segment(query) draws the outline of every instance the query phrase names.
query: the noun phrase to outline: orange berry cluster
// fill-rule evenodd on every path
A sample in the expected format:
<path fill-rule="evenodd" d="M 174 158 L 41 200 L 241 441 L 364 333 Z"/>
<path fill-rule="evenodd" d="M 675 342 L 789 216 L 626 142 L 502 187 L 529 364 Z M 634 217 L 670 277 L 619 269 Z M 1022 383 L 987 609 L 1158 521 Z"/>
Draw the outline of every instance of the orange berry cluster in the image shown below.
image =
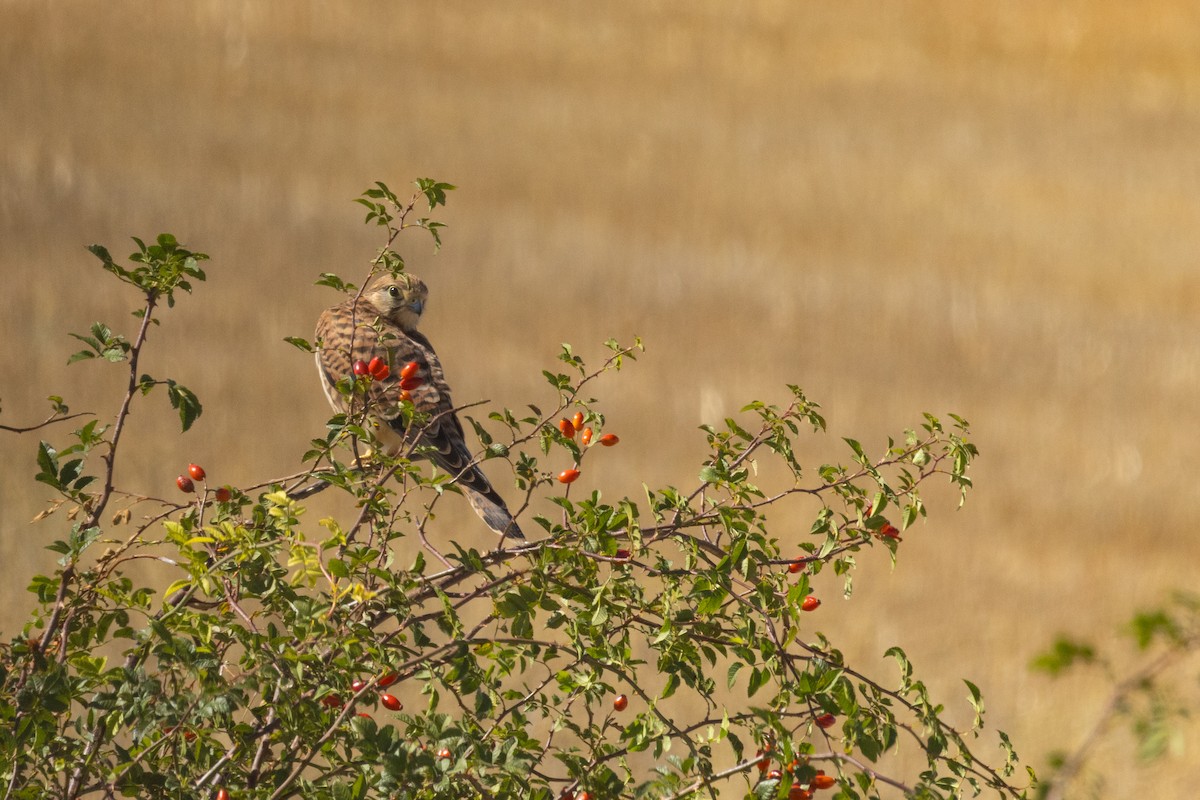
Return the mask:
<path fill-rule="evenodd" d="M 176 484 L 179 490 L 187 494 L 195 493 L 195 481 L 206 481 L 206 471 L 199 465 L 192 463 L 187 466 L 186 474 L 179 475 L 176 480 Z M 218 502 L 228 502 L 232 495 L 230 487 L 226 485 L 214 489 L 214 497 Z"/>
<path fill-rule="evenodd" d="M 563 418 L 557 424 L 558 429 L 563 436 L 568 439 L 573 439 L 576 433 L 580 433 L 581 444 L 585 447 L 589 447 L 592 442 L 594 433 L 592 428 L 584 426 L 585 414 L 580 411 L 575 413 L 571 419 Z M 569 484 L 578 479 L 580 473 L 577 463 L 575 468 L 564 470 L 558 474 L 557 479 L 560 483 Z M 616 445 L 620 440 L 618 436 L 610 433 L 601 435 L 597 441 L 601 446 L 608 447 Z"/>
<path fill-rule="evenodd" d="M 368 362 L 360 360 L 355 361 L 352 366 L 352 370 L 355 377 L 369 377 L 375 380 L 381 381 L 390 376 L 390 369 L 385 360 L 381 357 L 375 356 Z"/>
<path fill-rule="evenodd" d="M 400 711 L 403 707 L 401 701 L 393 695 L 384 691 L 398 680 L 398 673 L 389 672 L 379 678 L 375 683 L 374 688 L 380 691 L 379 700 L 384 707 L 393 711 Z M 345 704 L 344 698 L 337 694 L 330 694 L 322 698 L 321 703 L 329 708 L 342 708 Z M 361 679 L 355 679 L 351 684 L 351 690 L 357 694 L 367 687 L 368 681 Z M 369 714 L 360 712 L 358 716 L 370 718 Z"/>
<path fill-rule="evenodd" d="M 875 532 L 881 538 L 893 539 L 898 542 L 901 541 L 900 530 L 889 522 L 884 522 L 886 523 Z M 872 515 L 873 507 L 873 503 L 867 503 L 863 510 L 863 516 L 868 517 Z"/>
<path fill-rule="evenodd" d="M 425 384 L 425 379 L 420 376 L 421 364 L 416 361 L 409 361 L 401 369 L 399 373 L 400 400 L 405 401 L 412 401 L 410 392 Z M 352 366 L 353 375 L 357 378 L 365 377 L 371 380 L 382 381 L 391 376 L 391 370 L 384 358 L 376 356 L 368 362 L 360 360 L 354 362 Z"/>
<path fill-rule="evenodd" d="M 807 785 L 794 781 L 788 791 L 788 800 L 812 800 L 814 791 L 829 789 L 836 785 L 837 781 L 834 777 L 827 775 L 821 770 L 817 770 L 815 775 Z M 800 766 L 799 760 L 794 760 L 784 769 L 770 769 L 773 746 L 768 742 L 764 747 L 756 752 L 756 757 L 760 757 L 757 763 L 758 768 L 763 778 L 767 780 L 782 780 L 785 774 L 796 775 Z M 832 714 L 827 714 L 817 718 L 817 724 L 824 729 L 833 723 L 835 719 Z M 826 718 L 830 719 L 828 724 L 820 724 Z"/>
<path fill-rule="evenodd" d="M 813 595 L 809 595 L 804 597 L 801 603 L 801 609 L 807 612 L 814 611 L 821 605 L 821 601 Z M 803 556 L 791 561 L 788 565 L 788 572 L 793 574 L 801 572 L 810 558 Z"/>

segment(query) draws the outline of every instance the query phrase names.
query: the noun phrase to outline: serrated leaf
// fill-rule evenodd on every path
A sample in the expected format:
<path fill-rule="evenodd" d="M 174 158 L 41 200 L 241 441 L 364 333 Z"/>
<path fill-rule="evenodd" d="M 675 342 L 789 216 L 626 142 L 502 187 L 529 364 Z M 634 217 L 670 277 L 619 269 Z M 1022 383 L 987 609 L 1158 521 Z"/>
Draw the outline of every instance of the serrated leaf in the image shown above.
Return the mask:
<path fill-rule="evenodd" d="M 172 380 L 167 380 L 168 396 L 172 406 L 179 411 L 183 433 L 187 431 L 202 413 L 202 407 L 197 397 L 188 389 Z"/>
<path fill-rule="evenodd" d="M 69 358 L 67 364 L 69 365 L 81 360 L 91 359 L 96 357 L 95 353 L 87 351 L 78 351 Z"/>
<path fill-rule="evenodd" d="M 343 280 L 336 274 L 326 272 L 320 274 L 320 277 L 316 280 L 314 285 L 325 285 L 345 293 L 356 291 L 357 287 L 353 284 Z"/>
<path fill-rule="evenodd" d="M 313 345 L 305 339 L 298 337 L 288 336 L 290 337 L 284 337 L 284 341 L 305 352 L 312 353 L 316 351 Z"/>
<path fill-rule="evenodd" d="M 770 675 L 767 670 L 756 667 L 753 667 L 750 676 L 747 689 L 747 697 L 751 697 L 770 680 Z"/>
<path fill-rule="evenodd" d="M 732 689 L 736 681 L 737 674 L 746 666 L 745 662 L 739 661 L 733 661 L 730 665 L 727 671 L 727 688 Z"/>
<path fill-rule="evenodd" d="M 36 477 L 43 482 L 48 482 L 53 486 L 59 485 L 58 476 L 57 451 L 46 441 L 40 441 L 37 456 L 37 463 L 41 470 L 41 474 Z M 44 479 L 45 478 L 52 479 L 52 482 Z"/>

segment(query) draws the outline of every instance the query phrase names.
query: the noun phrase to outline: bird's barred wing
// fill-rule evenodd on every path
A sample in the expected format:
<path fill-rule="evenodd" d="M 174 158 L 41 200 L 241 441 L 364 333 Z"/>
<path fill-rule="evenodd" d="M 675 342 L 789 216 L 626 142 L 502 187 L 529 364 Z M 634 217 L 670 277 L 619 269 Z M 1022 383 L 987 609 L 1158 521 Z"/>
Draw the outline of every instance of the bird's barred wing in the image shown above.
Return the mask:
<path fill-rule="evenodd" d="M 413 443 L 401 412 L 402 393 L 406 391 L 417 412 L 426 418 L 420 430 L 420 453 L 453 477 L 481 518 L 496 532 L 519 538 L 524 536 L 484 474 L 473 464 L 470 450 L 466 445 L 463 427 L 456 413 L 440 361 L 428 340 L 418 332 L 404 332 L 400 327 L 380 317 L 370 303 L 349 301 L 324 312 L 319 319 L 316 334 L 321 344 L 316 357 L 328 400 L 336 411 L 348 413 L 346 398 L 336 389 L 337 382 L 352 375 L 354 362 L 382 358 L 389 366 L 389 375 L 382 380 L 372 380 L 367 394 L 368 409 L 376 422 L 376 435 L 389 453 L 396 455 Z M 404 367 L 413 362 L 417 363 L 416 381 L 403 382 Z"/>
<path fill-rule="evenodd" d="M 347 412 L 345 398 L 337 391 L 336 384 L 342 379 L 352 376 L 352 359 L 350 349 L 353 326 L 352 310 L 349 303 L 344 303 L 338 306 L 325 310 L 319 317 L 316 332 L 319 348 L 316 353 L 317 366 L 322 378 L 322 385 L 331 406 L 336 412 Z"/>
<path fill-rule="evenodd" d="M 370 413 L 383 424 L 379 430 L 381 440 L 395 454 L 404 445 L 405 422 L 400 410 L 404 388 L 402 373 L 407 364 L 416 362 L 417 370 L 407 392 L 417 412 L 428 419 L 421 431 L 420 445 L 430 449 L 424 454 L 453 476 L 481 491 L 491 488 L 481 474 L 472 474 L 468 467 L 472 459 L 460 420 L 457 416 L 441 364 L 429 341 L 418 332 L 407 333 L 389 321 L 381 319 L 371 305 L 361 300 L 356 306 L 349 301 L 324 312 L 318 321 L 317 336 L 321 343 L 318 358 L 327 396 L 335 410 L 347 413 L 346 398 L 336 388 L 338 381 L 351 376 L 354 361 L 369 362 L 377 356 L 389 365 L 389 375 L 382 380 L 371 380 L 367 398 Z"/>
<path fill-rule="evenodd" d="M 408 345 L 396 351 L 397 369 L 402 370 L 405 364 L 415 361 L 419 368 L 416 374 L 422 384 L 408 391 L 418 412 L 428 415 L 419 443 L 431 449 L 425 454 L 437 465 L 451 475 L 463 490 L 475 511 L 494 532 L 516 538 L 525 538 L 502 499 L 476 464 L 465 440 L 464 430 L 455 410 L 441 364 L 429 341 L 420 333 L 413 331 L 404 335 Z M 404 423 L 401 416 L 388 422 L 394 428 Z"/>
<path fill-rule="evenodd" d="M 430 343 L 421 333 L 413 332 L 401 335 L 405 338 L 395 349 L 396 366 L 393 371 L 393 376 L 408 363 L 415 361 L 419 367 L 416 375 L 421 381 L 419 386 L 408 391 L 418 413 L 428 416 L 422 430 L 420 444 L 430 449 L 425 455 L 458 480 L 459 484 L 482 493 L 494 493 L 485 476 L 471 465 L 472 455 L 466 444 L 464 430 L 455 410 L 441 364 Z M 403 419 L 397 416 L 387 421 L 392 427 L 403 433 Z M 395 400 L 398 404 L 401 385 L 397 381 Z"/>
<path fill-rule="evenodd" d="M 363 410 L 349 408 L 347 396 L 337 389 L 338 382 L 353 377 L 353 364 L 358 361 L 369 363 L 377 357 L 388 363 L 391 372 L 386 379 L 370 381 L 365 401 L 373 420 L 386 422 L 399 416 L 400 388 L 399 367 L 393 367 L 393 355 L 398 354 L 405 334 L 392 324 L 380 319 L 378 313 L 370 304 L 360 300 L 357 304 L 349 301 L 323 312 L 318 321 L 316 335 L 320 345 L 316 358 L 327 398 L 335 411 L 346 413 Z M 402 426 L 398 434 L 389 426 L 376 424 L 376 432 L 385 448 L 394 455 L 404 447 Z"/>

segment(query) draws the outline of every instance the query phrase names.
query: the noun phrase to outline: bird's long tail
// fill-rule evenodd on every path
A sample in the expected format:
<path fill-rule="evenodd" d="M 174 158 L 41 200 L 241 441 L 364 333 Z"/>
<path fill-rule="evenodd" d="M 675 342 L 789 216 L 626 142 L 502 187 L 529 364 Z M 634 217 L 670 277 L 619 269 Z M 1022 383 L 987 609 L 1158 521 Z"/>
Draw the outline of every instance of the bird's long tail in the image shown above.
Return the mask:
<path fill-rule="evenodd" d="M 482 520 L 497 534 L 517 539 L 526 539 L 523 533 L 507 508 L 502 498 L 484 480 L 485 491 L 480 490 L 478 482 L 460 484 L 471 506 Z"/>
<path fill-rule="evenodd" d="M 454 481 L 461 489 L 478 516 L 497 534 L 517 539 L 525 539 L 524 534 L 513 518 L 504 501 L 491 485 L 484 473 L 472 461 L 472 457 L 461 443 L 461 430 L 458 436 L 450 438 L 445 449 L 435 450 L 428 455 L 438 466 L 454 477 Z"/>

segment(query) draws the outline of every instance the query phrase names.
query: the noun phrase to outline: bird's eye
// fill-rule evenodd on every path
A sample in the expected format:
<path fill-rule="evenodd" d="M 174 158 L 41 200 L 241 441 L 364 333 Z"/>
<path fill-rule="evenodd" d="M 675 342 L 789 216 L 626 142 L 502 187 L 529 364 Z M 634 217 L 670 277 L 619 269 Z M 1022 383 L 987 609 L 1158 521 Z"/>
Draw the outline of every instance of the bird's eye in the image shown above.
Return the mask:
<path fill-rule="evenodd" d="M 390 296 L 394 298 L 400 296 L 400 292 L 397 286 L 393 286 L 388 287 L 388 292 Z"/>

